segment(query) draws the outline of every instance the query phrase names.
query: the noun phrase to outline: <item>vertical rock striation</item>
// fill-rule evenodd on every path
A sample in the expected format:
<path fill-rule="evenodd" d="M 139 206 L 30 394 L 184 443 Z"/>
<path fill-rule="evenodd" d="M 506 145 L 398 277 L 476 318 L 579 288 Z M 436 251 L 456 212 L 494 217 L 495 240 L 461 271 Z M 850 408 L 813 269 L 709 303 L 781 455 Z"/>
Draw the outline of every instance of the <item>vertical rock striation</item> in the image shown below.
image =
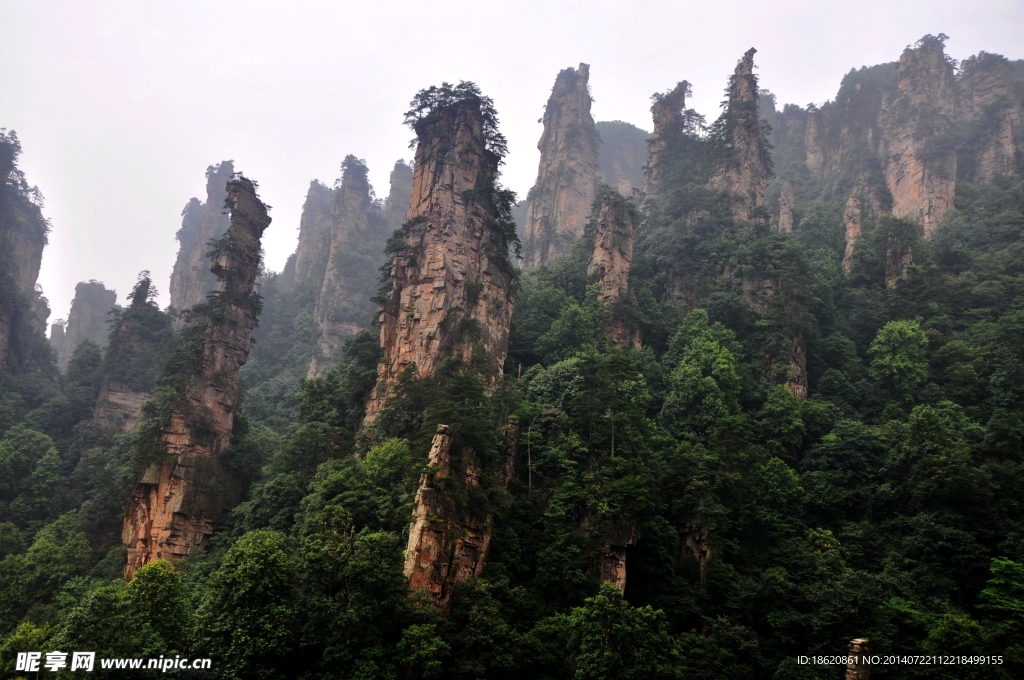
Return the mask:
<path fill-rule="evenodd" d="M 825 134 L 821 111 L 812 108 L 808 111 L 806 121 L 804 142 L 806 157 L 805 163 L 812 176 L 820 176 L 823 172 L 827 163 Z"/>
<path fill-rule="evenodd" d="M 102 282 L 92 280 L 78 283 L 75 290 L 75 296 L 68 317 L 61 352 L 58 357 L 61 368 L 66 368 L 77 348 L 87 340 L 95 342 L 105 348 L 108 342 L 110 313 L 115 309 L 117 296 L 115 291 L 106 289 Z"/>
<path fill-rule="evenodd" d="M 344 339 L 354 334 L 369 323 L 375 310 L 372 299 L 383 249 L 388 235 L 386 220 L 372 200 L 366 164 L 350 154 L 343 162 L 341 183 L 335 194 L 332 210 L 333 223 L 326 266 L 314 311 L 314 319 L 317 329 L 316 345 L 308 373 L 309 378 L 321 375 L 338 361 L 340 349 Z"/>
<path fill-rule="evenodd" d="M 794 223 L 794 210 L 795 206 L 794 185 L 791 179 L 787 179 L 783 182 L 779 200 L 779 212 L 777 222 L 777 228 L 780 233 L 784 234 L 788 234 L 792 232 Z"/>
<path fill-rule="evenodd" d="M 392 287 L 380 309 L 380 342 L 383 353 L 377 385 L 367 407 L 366 421 L 371 422 L 400 374 L 414 363 L 421 376 L 429 376 L 447 355 L 469 359 L 478 347 L 488 356 L 490 378 L 498 378 L 507 353 L 509 325 L 512 308 L 513 271 L 507 260 L 508 244 L 492 194 L 495 184 L 499 157 L 485 146 L 484 121 L 478 102 L 463 101 L 440 108 L 417 125 L 418 144 L 415 158 L 413 190 L 408 220 L 401 233 L 402 245 L 394 255 L 391 271 Z"/>
<path fill-rule="evenodd" d="M 319 287 L 323 281 L 330 252 L 333 222 L 332 209 L 335 199 L 335 190 L 313 179 L 310 184 L 301 214 L 298 245 L 295 253 L 294 272 L 294 284 L 301 286 L 312 280 Z"/>
<path fill-rule="evenodd" d="M 524 267 L 537 267 L 568 253 L 574 240 L 582 235 L 595 197 L 598 169 L 597 134 L 591 111 L 591 99 L 588 87 L 589 65 L 581 63 L 577 69 L 569 68 L 559 72 L 543 117 L 544 130 L 538 145 L 541 155 L 537 180 L 530 194 L 525 228 Z"/>
<path fill-rule="evenodd" d="M 187 322 L 181 363 L 180 374 L 164 375 L 160 383 L 175 393 L 160 403 L 150 402 L 145 406 L 142 427 L 156 439 L 152 443 L 163 455 L 146 469 L 126 509 L 122 537 L 129 550 L 125 577 L 130 580 L 138 568 L 157 559 L 178 560 L 205 547 L 219 517 L 239 500 L 240 487 L 222 456 L 231 443 L 239 392 L 238 375 L 250 352 L 259 303 L 254 287 L 259 268 L 261 235 L 271 221 L 251 182 L 242 176 L 228 181 L 226 205 L 230 210 L 229 229 L 214 251 L 210 268 L 219 281 L 219 291 L 210 300 L 208 309 L 201 308 Z"/>
<path fill-rule="evenodd" d="M 413 189 L 414 173 L 412 168 L 402 160 L 398 160 L 395 165 L 390 175 L 390 187 L 388 196 L 385 202 L 384 210 L 387 223 L 388 235 L 402 227 L 408 216 Z"/>
<path fill-rule="evenodd" d="M 1018 144 L 1022 141 L 1024 126 L 1021 101 L 1016 94 L 1012 65 L 1002 56 L 983 52 L 962 62 L 959 83 L 959 112 L 961 119 L 969 123 L 973 132 L 963 152 L 962 175 L 966 180 L 977 183 L 987 183 L 999 176 L 1017 173 L 1018 167 Z"/>
<path fill-rule="evenodd" d="M 753 73 L 753 57 L 757 50 L 751 47 L 737 64 L 734 74 L 730 79 L 729 96 L 725 112 L 716 125 L 719 125 L 715 163 L 709 184 L 711 188 L 730 193 L 734 198 L 733 213 L 739 219 L 749 220 L 754 218 L 756 211 L 764 205 L 764 198 L 770 171 L 770 147 L 764 134 L 757 114 L 758 94 L 757 81 Z"/>
<path fill-rule="evenodd" d="M 655 200 L 664 189 L 664 175 L 669 162 L 668 157 L 681 141 L 684 131 L 684 111 L 686 98 L 690 93 L 690 84 L 685 80 L 678 83 L 674 89 L 662 94 L 654 94 L 651 109 L 653 124 L 653 132 L 648 142 L 648 158 L 644 179 L 644 193 L 645 201 Z"/>
<path fill-rule="evenodd" d="M 593 247 L 587 270 L 588 283 L 602 283 L 601 300 L 610 315 L 612 341 L 619 347 L 640 347 L 640 331 L 632 326 L 628 308 L 633 299 L 629 286 L 629 274 L 632 260 L 634 237 L 638 222 L 636 212 L 631 204 L 615 192 L 607 192 L 602 197 Z"/>
<path fill-rule="evenodd" d="M 926 36 L 915 46 L 904 51 L 899 60 L 896 89 L 887 93 L 883 100 L 879 121 L 882 129 L 885 180 L 893 201 L 892 212 L 898 217 L 911 219 L 922 228 L 926 239 L 931 238 L 944 213 L 953 206 L 957 168 L 957 155 L 952 143 L 943 139 L 954 130 L 956 110 L 956 85 L 952 63 L 945 57 L 942 38 Z"/>
<path fill-rule="evenodd" d="M 844 212 L 845 236 L 845 250 L 842 262 L 842 268 L 846 275 L 851 274 L 856 241 L 860 237 L 862 229 L 862 212 L 860 198 L 855 194 L 851 194 L 846 204 Z"/>
<path fill-rule="evenodd" d="M 182 212 L 183 222 L 176 236 L 180 246 L 170 281 L 170 306 L 179 312 L 184 311 L 206 300 L 206 295 L 218 288 L 217 278 L 209 271 L 207 254 L 210 241 L 222 237 L 228 228 L 229 219 L 224 212 L 224 187 L 234 174 L 233 161 L 229 160 L 207 168 L 207 199 L 205 204 L 195 198 L 191 199 Z"/>

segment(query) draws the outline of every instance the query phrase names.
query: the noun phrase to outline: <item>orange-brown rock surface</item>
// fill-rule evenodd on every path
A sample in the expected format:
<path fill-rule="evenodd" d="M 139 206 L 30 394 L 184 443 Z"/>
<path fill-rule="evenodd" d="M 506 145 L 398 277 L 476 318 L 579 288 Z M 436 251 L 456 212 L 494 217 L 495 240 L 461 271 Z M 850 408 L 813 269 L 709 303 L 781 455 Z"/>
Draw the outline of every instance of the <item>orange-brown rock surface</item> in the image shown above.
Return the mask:
<path fill-rule="evenodd" d="M 166 453 L 148 467 L 135 488 L 126 510 L 122 538 L 128 548 L 127 579 L 140 567 L 157 559 L 178 560 L 205 547 L 221 514 L 238 502 L 240 489 L 222 458 L 231 441 L 239 392 L 238 375 L 250 352 L 258 305 L 253 289 L 259 269 L 260 237 L 271 221 L 251 182 L 242 176 L 227 181 L 225 202 L 230 211 L 229 229 L 213 255 L 210 269 L 219 281 L 219 292 L 210 300 L 210 309 L 187 320 L 185 343 L 196 342 L 199 353 L 194 372 L 177 378 L 184 383 L 163 413 L 147 414 L 159 431 L 155 445 Z"/>
<path fill-rule="evenodd" d="M 640 347 L 639 329 L 632 326 L 628 308 L 633 299 L 629 286 L 629 278 L 637 220 L 636 211 L 630 203 L 615 192 L 608 192 L 603 195 L 595 235 L 594 245 L 587 268 L 588 282 L 602 284 L 601 300 L 610 314 L 610 332 L 614 343 L 619 346 Z"/>
<path fill-rule="evenodd" d="M 298 245 L 295 253 L 294 272 L 294 283 L 299 286 L 311 281 L 318 287 L 322 284 L 330 252 L 333 222 L 332 210 L 335 199 L 335 190 L 314 179 L 310 184 L 301 214 Z"/>
<path fill-rule="evenodd" d="M 753 219 L 757 210 L 763 206 L 770 165 L 770 148 L 763 135 L 757 111 L 758 95 L 757 81 L 753 73 L 753 57 L 757 50 L 750 48 L 738 63 L 730 80 L 728 100 L 724 114 L 722 135 L 709 187 L 729 193 L 734 197 L 733 212 L 738 219 Z"/>
<path fill-rule="evenodd" d="M 942 39 L 927 35 L 916 46 L 906 49 L 900 57 L 896 89 L 885 95 L 879 120 L 882 130 L 885 181 L 892 196 L 892 211 L 895 216 L 911 219 L 922 228 L 926 239 L 931 237 L 945 212 L 953 206 L 957 169 L 957 154 L 951 143 L 941 144 L 941 137 L 952 131 L 955 124 L 957 97 L 953 66 L 945 56 Z"/>
<path fill-rule="evenodd" d="M 488 356 L 490 377 L 498 378 L 506 356 L 512 303 L 513 272 L 507 260 L 508 242 L 498 223 L 498 212 L 490 193 L 494 186 L 499 157 L 486 147 L 483 118 L 479 103 L 464 101 L 441 108 L 418 126 L 412 199 L 407 222 L 401 234 L 403 246 L 395 253 L 391 269 L 392 288 L 380 310 L 380 344 L 383 354 L 379 367 L 377 385 L 367 407 L 366 422 L 371 422 L 400 374 L 414 363 L 421 376 L 430 376 L 438 364 L 449 355 L 469 359 L 478 347 Z"/>
<path fill-rule="evenodd" d="M 871 674 L 871 652 L 868 638 L 855 638 L 849 643 L 848 660 L 845 676 L 845 680 L 870 680 Z"/>
<path fill-rule="evenodd" d="M 686 97 L 690 94 L 690 84 L 685 80 L 678 83 L 673 90 L 654 95 L 651 110 L 653 122 L 653 132 L 648 143 L 648 161 L 645 170 L 644 193 L 645 200 L 655 200 L 663 190 L 664 173 L 669 161 L 666 157 L 682 138 L 684 130 L 684 113 Z"/>
<path fill-rule="evenodd" d="M 208 293 L 218 289 L 218 281 L 209 271 L 208 245 L 211 240 L 220 238 L 227 231 L 229 219 L 224 210 L 223 201 L 223 189 L 234 173 L 233 162 L 229 160 L 207 168 L 207 199 L 205 204 L 192 197 L 182 212 L 182 226 L 175 236 L 180 244 L 177 258 L 173 268 L 169 286 L 170 306 L 180 312 L 189 309 L 195 305 L 205 301 Z"/>
<path fill-rule="evenodd" d="M 1024 123 L 1020 98 L 1017 94 L 1011 64 L 1002 56 L 983 52 L 962 62 L 959 84 L 959 114 L 962 119 L 972 124 L 974 134 L 962 153 L 962 175 L 969 181 L 986 184 L 1001 175 L 1014 174 L 1018 169 L 1018 144 L 1024 140 Z"/>
<path fill-rule="evenodd" d="M 58 356 L 59 365 L 65 369 L 78 347 L 87 340 L 95 342 L 102 347 L 106 347 L 108 342 L 110 313 L 114 310 L 117 298 L 116 291 L 106 289 L 102 282 L 92 280 L 85 282 L 81 282 L 76 285 L 75 294 L 67 320 L 64 337 L 61 343 L 61 352 Z"/>
<path fill-rule="evenodd" d="M 845 206 L 844 214 L 845 236 L 845 249 L 842 264 L 843 270 L 848 276 L 851 272 L 856 243 L 862 232 L 862 212 L 860 198 L 855 194 L 851 194 Z"/>
<path fill-rule="evenodd" d="M 526 219 L 523 267 L 537 267 L 569 252 L 572 242 L 583 234 L 596 192 L 598 168 L 597 133 L 591 111 L 591 99 L 588 87 L 589 65 L 581 63 L 577 69 L 569 68 L 559 73 L 546 106 L 543 118 L 544 129 L 538 145 L 541 155 L 537 179 L 530 193 Z"/>
<path fill-rule="evenodd" d="M 382 213 L 373 205 L 366 164 L 350 155 L 343 162 L 343 176 L 334 198 L 330 247 L 322 282 L 314 310 L 314 319 L 317 329 L 316 345 L 308 373 L 309 378 L 321 375 L 337 362 L 343 340 L 368 325 L 376 308 L 372 301 L 384 244 L 388 235 L 387 224 Z"/>

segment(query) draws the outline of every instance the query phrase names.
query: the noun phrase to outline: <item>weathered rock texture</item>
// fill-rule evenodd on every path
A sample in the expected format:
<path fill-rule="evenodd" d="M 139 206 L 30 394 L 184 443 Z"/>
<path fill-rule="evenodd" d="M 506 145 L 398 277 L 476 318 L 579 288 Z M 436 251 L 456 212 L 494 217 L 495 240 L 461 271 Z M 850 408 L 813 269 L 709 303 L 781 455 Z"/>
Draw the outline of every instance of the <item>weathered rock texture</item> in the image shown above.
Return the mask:
<path fill-rule="evenodd" d="M 645 200 L 655 200 L 664 189 L 664 175 L 668 162 L 667 156 L 681 141 L 684 130 L 684 116 L 685 100 L 691 91 L 688 81 L 681 81 L 669 92 L 654 95 L 651 110 L 653 122 L 653 132 L 648 143 L 648 161 L 645 169 L 644 186 Z"/>
<path fill-rule="evenodd" d="M 453 461 L 452 438 L 449 426 L 439 425 L 433 439 L 429 457 L 430 472 L 422 475 L 416 497 L 405 558 L 404 571 L 412 590 L 425 590 L 434 601 L 443 604 L 448 602 L 453 586 L 458 582 L 480 574 L 484 566 L 490 541 L 491 516 L 479 517 L 468 511 L 455 507 L 448 485 L 461 483 L 471 486 L 479 486 L 481 482 L 481 471 L 471 450 L 465 450 Z"/>
<path fill-rule="evenodd" d="M 614 343 L 619 346 L 640 347 L 639 329 L 632 324 L 629 308 L 634 301 L 629 286 L 629 278 L 637 220 L 636 212 L 630 203 L 615 192 L 608 192 L 602 197 L 601 206 L 597 221 L 594 244 L 587 270 L 589 283 L 602 283 L 601 301 L 607 309 L 610 317 L 610 332 Z"/>
<path fill-rule="evenodd" d="M 816 109 L 810 109 L 807 114 L 804 141 L 806 153 L 806 166 L 813 176 L 821 175 L 827 164 L 825 134 L 822 119 L 822 113 Z"/>
<path fill-rule="evenodd" d="M 868 639 L 862 638 L 857 638 L 850 641 L 848 655 L 849 659 L 846 670 L 845 680 L 870 680 L 871 675 L 870 652 L 870 648 Z"/>
<path fill-rule="evenodd" d="M 568 68 L 559 73 L 547 104 L 543 118 L 544 130 L 538 146 L 541 156 L 537 180 L 530 193 L 525 230 L 523 267 L 537 267 L 568 253 L 574 240 L 582 235 L 595 197 L 598 171 L 597 134 L 591 111 L 591 99 L 588 87 L 589 65 L 581 63 L 577 69 Z"/>
<path fill-rule="evenodd" d="M 777 228 L 780 233 L 787 234 L 791 233 L 793 229 L 795 204 L 794 185 L 792 181 L 788 179 L 783 181 L 779 202 L 779 212 L 777 220 Z"/>
<path fill-rule="evenodd" d="M 856 242 L 862 232 L 862 212 L 860 199 L 856 194 L 852 194 L 847 201 L 844 212 L 845 236 L 845 250 L 842 265 L 844 271 L 847 275 L 851 274 Z"/>
<path fill-rule="evenodd" d="M 143 277 L 132 292 L 130 306 L 117 314 L 110 336 L 110 342 L 105 355 L 99 397 L 92 417 L 104 429 L 110 431 L 126 431 L 134 428 L 140 416 L 142 406 L 150 397 L 158 374 L 169 354 L 173 338 L 172 322 L 170 316 L 161 311 L 152 297 L 151 281 L 147 275 Z"/>
<path fill-rule="evenodd" d="M 37 190 L 29 186 L 16 164 L 22 149 L 15 133 L 0 129 L 0 366 L 7 360 L 11 335 L 19 321 L 37 327 L 39 323 L 37 303 L 40 297 L 35 288 L 49 226 L 40 209 L 41 196 Z"/>
<path fill-rule="evenodd" d="M 335 190 L 313 179 L 310 184 L 300 220 L 299 240 L 295 255 L 293 280 L 296 285 L 302 285 L 312 280 L 318 286 L 322 285 L 330 252 L 333 223 L 332 210 L 336 196 Z"/>
<path fill-rule="evenodd" d="M 316 302 L 314 318 L 317 328 L 316 345 L 308 373 L 309 377 L 321 375 L 337 362 L 342 342 L 372 321 L 375 305 L 371 302 L 388 232 L 387 224 L 380 210 L 373 205 L 366 165 L 353 156 L 348 156 L 343 163 L 343 175 L 335 196 L 332 212 L 333 222 L 330 241 L 330 248 L 322 283 Z"/>
<path fill-rule="evenodd" d="M 108 322 L 111 318 L 110 314 L 115 308 L 117 296 L 115 291 L 106 289 L 102 282 L 92 280 L 77 284 L 74 297 L 68 317 L 64 338 L 58 358 L 61 369 L 66 368 L 77 348 L 87 340 L 95 342 L 102 347 L 107 347 L 110 328 Z"/>
<path fill-rule="evenodd" d="M 180 245 L 178 255 L 171 275 L 169 293 L 171 307 L 180 312 L 189 309 L 198 303 L 205 302 L 207 294 L 218 289 L 217 278 L 209 271 L 207 254 L 210 240 L 221 238 L 228 229 L 229 219 L 224 210 L 224 196 L 225 186 L 234 173 L 233 162 L 229 160 L 207 168 L 207 199 L 205 204 L 195 198 L 191 199 L 182 212 L 182 226 L 176 236 Z"/>
<path fill-rule="evenodd" d="M 415 363 L 420 376 L 429 376 L 446 356 L 470 358 L 478 347 L 488 356 L 490 378 L 498 378 L 507 353 L 509 325 L 512 308 L 512 270 L 507 258 L 508 242 L 497 224 L 498 213 L 490 194 L 497 171 L 498 157 L 485 146 L 482 116 L 478 104 L 462 102 L 434 112 L 418 133 L 412 200 L 402 237 L 403 246 L 395 253 L 391 269 L 392 288 L 380 310 L 382 360 L 379 367 L 377 385 L 367 407 L 366 422 L 370 422 L 389 395 L 391 387 L 404 370 Z"/>
<path fill-rule="evenodd" d="M 63 353 L 66 342 L 66 320 L 59 319 L 50 325 L 50 330 L 49 343 L 59 360 Z"/>
<path fill-rule="evenodd" d="M 388 231 L 389 235 L 401 227 L 407 219 L 413 190 L 414 173 L 412 168 L 402 160 L 398 160 L 395 165 L 390 175 L 390 189 L 384 208 Z"/>
<path fill-rule="evenodd" d="M 893 201 L 892 210 L 894 215 L 911 219 L 922 228 L 926 239 L 931 237 L 945 212 L 953 206 L 957 169 L 957 153 L 952 143 L 942 140 L 954 130 L 957 98 L 953 66 L 946 58 L 941 39 L 928 36 L 912 48 L 908 48 L 900 57 L 896 88 L 883 98 L 880 122 L 882 128 L 885 180 Z"/>
<path fill-rule="evenodd" d="M 259 267 L 261 234 L 271 221 L 251 182 L 242 176 L 228 181 L 226 202 L 230 212 L 230 226 L 213 257 L 210 269 L 219 280 L 219 292 L 211 301 L 212 311 L 207 315 L 191 318 L 184 334 L 199 342 L 195 372 L 178 378 L 185 381 L 164 415 L 159 415 L 159 445 L 167 452 L 163 460 L 150 465 L 135 488 L 126 512 L 122 536 L 128 548 L 127 579 L 140 567 L 157 559 L 178 560 L 205 547 L 221 514 L 239 501 L 240 488 L 222 456 L 231 443 L 235 411 L 238 401 L 238 372 L 250 353 L 258 306 L 253 290 Z"/>
<path fill-rule="evenodd" d="M 758 96 L 757 81 L 753 73 L 753 57 L 757 50 L 750 48 L 738 63 L 730 81 L 729 96 L 724 115 L 721 144 L 709 184 L 712 188 L 729 193 L 734 197 L 733 213 L 740 219 L 753 219 L 756 211 L 764 205 L 764 198 L 770 171 L 770 150 L 763 134 L 757 112 Z"/>
<path fill-rule="evenodd" d="M 962 62 L 959 84 L 959 113 L 961 118 L 971 124 L 972 135 L 962 152 L 961 176 L 968 181 L 986 184 L 1001 175 L 1015 174 L 1019 169 L 1019 153 L 1018 146 L 1024 139 L 1024 125 L 1020 98 L 1015 88 L 1013 68 L 1009 61 L 1001 56 L 983 52 Z"/>
<path fill-rule="evenodd" d="M 595 123 L 600 142 L 598 150 L 598 182 L 612 187 L 624 196 L 629 197 L 634 190 L 642 190 L 644 183 L 644 168 L 647 161 L 647 140 L 650 135 L 644 130 L 623 121 L 605 121 Z"/>

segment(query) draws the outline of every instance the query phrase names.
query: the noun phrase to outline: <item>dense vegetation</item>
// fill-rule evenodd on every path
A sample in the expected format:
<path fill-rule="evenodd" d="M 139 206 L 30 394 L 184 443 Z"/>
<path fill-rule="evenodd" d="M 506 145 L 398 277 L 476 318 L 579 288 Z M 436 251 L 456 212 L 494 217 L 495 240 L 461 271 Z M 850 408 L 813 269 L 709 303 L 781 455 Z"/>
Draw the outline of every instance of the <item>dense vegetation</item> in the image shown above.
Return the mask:
<path fill-rule="evenodd" d="M 17 650 L 95 649 L 102 656 L 212 655 L 219 678 L 836 678 L 839 668 L 798 665 L 797 654 L 843 654 L 851 637 L 867 637 L 878 654 L 1002 654 L 1006 666 L 947 668 L 946 677 L 1018 677 L 1024 661 L 1024 180 L 1006 177 L 986 186 L 958 185 L 957 202 L 930 243 L 917 241 L 913 225 L 887 217 L 866 225 L 849 277 L 842 273 L 842 189 L 798 171 L 793 148 L 776 149 L 776 171 L 797 183 L 796 227 L 792 235 L 732 220 L 727 198 L 705 188 L 717 131 L 692 113 L 683 142 L 671 150 L 670 188 L 647 213 L 633 268 L 634 320 L 643 329 L 643 349 L 615 348 L 607 335 L 607 313 L 585 278 L 592 228 L 570 256 L 520 277 L 505 376 L 490 390 L 473 363 L 447 362 L 428 379 L 408 373 L 371 430 L 358 430 L 363 403 L 374 382 L 379 350 L 374 328 L 349 338 L 342 362 L 321 378 L 299 381 L 311 353 L 313 293 L 266 282 L 263 324 L 246 382 L 246 421 L 236 444 L 263 469 L 208 551 L 175 566 L 155 562 L 124 585 L 119 516 L 134 471 L 131 437 L 103 438 L 88 420 L 102 362 L 96 345 L 80 346 L 64 376 L 48 355 L 7 368 L 0 446 L 0 675 L 9 678 Z M 492 552 L 483 577 L 462 583 L 447 614 L 408 593 L 401 568 L 413 498 L 435 426 L 444 422 L 486 469 L 509 456 L 509 420 L 518 421 L 517 472 L 507 487 L 488 480 L 478 489 L 455 489 L 460 503 L 494 515 Z M 609 545 L 628 543 L 626 593 L 598 582 L 595 566 Z M 915 263 L 895 288 L 886 287 L 886 261 L 894 233 L 912 242 Z M 806 342 L 810 398 L 800 402 L 786 386 L 795 333 Z M 934 667 L 876 667 L 879 678 L 934 677 Z M 454 89 L 426 93 L 420 113 L 460 94 Z"/>

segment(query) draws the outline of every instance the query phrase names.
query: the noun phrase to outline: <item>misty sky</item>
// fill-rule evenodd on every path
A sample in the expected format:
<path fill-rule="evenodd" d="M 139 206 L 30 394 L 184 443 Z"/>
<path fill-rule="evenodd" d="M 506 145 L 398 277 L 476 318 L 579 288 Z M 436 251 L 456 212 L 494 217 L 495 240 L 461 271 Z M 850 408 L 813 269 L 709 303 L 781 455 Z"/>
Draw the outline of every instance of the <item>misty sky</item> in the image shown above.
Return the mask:
<path fill-rule="evenodd" d="M 760 82 L 783 102 L 820 103 L 835 96 L 842 76 L 852 68 L 896 60 L 904 47 L 928 33 L 948 33 L 947 52 L 959 60 L 983 50 L 1024 59 L 1024 3 L 1020 0 L 811 1 L 541 2 L 309 2 L 85 1 L 0 0 L 0 127 L 16 130 L 24 148 L 20 166 L 46 197 L 45 214 L 53 224 L 39 279 L 56 318 L 66 318 L 76 281 L 97 279 L 116 289 L 121 303 L 142 269 L 152 270 L 164 306 L 182 208 L 193 195 L 205 200 L 205 167 L 227 158 L 259 184 L 274 221 L 264 237 L 267 265 L 279 270 L 295 247 L 301 206 L 311 178 L 333 183 L 346 153 L 366 159 L 377 195 L 386 196 L 388 173 L 395 160 L 413 156 L 401 117 L 416 90 L 443 81 L 473 80 L 494 99 L 510 149 L 503 182 L 524 197 L 536 176 L 541 113 L 558 70 L 589 62 L 596 120 L 624 120 L 650 130 L 649 97 L 685 78 L 694 86 L 690 105 L 713 121 L 728 77 L 742 53 L 754 45 Z"/>

